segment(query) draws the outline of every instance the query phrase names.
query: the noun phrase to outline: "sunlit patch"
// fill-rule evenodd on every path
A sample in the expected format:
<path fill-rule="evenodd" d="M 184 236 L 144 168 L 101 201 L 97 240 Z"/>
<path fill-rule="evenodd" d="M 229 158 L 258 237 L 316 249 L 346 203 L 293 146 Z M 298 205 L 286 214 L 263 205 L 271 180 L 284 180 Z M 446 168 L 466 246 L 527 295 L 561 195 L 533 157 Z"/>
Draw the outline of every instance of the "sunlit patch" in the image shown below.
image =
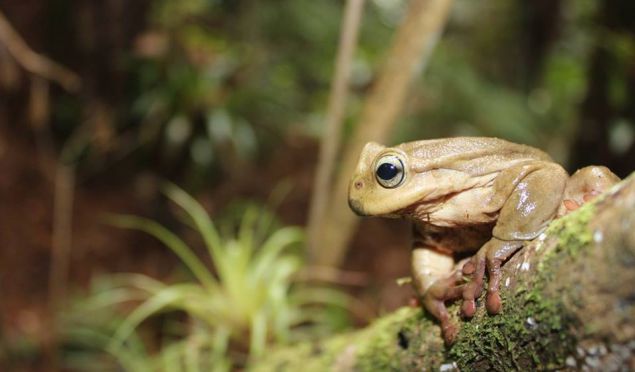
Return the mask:
<path fill-rule="evenodd" d="M 599 243 L 603 241 L 603 232 L 599 230 L 596 230 L 593 235 L 593 239 L 595 243 Z"/>

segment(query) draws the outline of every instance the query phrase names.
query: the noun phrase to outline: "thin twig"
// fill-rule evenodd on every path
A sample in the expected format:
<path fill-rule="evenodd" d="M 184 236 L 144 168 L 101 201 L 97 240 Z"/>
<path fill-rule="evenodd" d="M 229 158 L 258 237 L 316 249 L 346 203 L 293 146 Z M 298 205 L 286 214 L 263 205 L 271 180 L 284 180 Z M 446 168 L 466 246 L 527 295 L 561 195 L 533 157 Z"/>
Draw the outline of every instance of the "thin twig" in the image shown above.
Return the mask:
<path fill-rule="evenodd" d="M 55 304 L 57 299 L 64 298 L 66 283 L 68 274 L 69 258 L 72 242 L 72 216 L 74 193 L 74 171 L 73 167 L 65 164 L 58 163 L 55 176 L 54 204 L 53 208 L 54 218 L 52 245 L 53 250 L 50 277 L 49 279 L 51 302 Z"/>
<path fill-rule="evenodd" d="M 51 268 L 49 274 L 49 305 L 52 316 L 50 325 L 52 330 L 50 364 L 51 370 L 57 370 L 57 357 L 58 329 L 55 315 L 66 298 L 72 241 L 72 229 L 75 180 L 75 171 L 73 166 L 63 164 L 58 161 L 55 174 L 55 186 L 54 193 L 52 249 Z"/>
<path fill-rule="evenodd" d="M 40 76 L 48 80 L 54 81 L 61 85 L 67 92 L 77 92 L 81 86 L 81 81 L 78 75 L 68 69 L 45 57 L 33 51 L 26 43 L 20 35 L 16 32 L 2 12 L 0 10 L 0 43 L 4 44 L 8 51 L 19 64 L 27 71 L 32 74 Z"/>
<path fill-rule="evenodd" d="M 347 101 L 352 61 L 357 41 L 360 22 L 363 10 L 364 0 L 348 0 L 346 6 L 342 24 L 334 76 L 332 82 L 327 110 L 325 130 L 323 134 L 316 174 L 314 180 L 312 198 L 310 207 L 308 227 L 308 239 L 309 251 L 312 256 L 319 254 L 320 237 L 327 206 L 331 189 L 336 157 L 340 145 L 341 131 Z"/>

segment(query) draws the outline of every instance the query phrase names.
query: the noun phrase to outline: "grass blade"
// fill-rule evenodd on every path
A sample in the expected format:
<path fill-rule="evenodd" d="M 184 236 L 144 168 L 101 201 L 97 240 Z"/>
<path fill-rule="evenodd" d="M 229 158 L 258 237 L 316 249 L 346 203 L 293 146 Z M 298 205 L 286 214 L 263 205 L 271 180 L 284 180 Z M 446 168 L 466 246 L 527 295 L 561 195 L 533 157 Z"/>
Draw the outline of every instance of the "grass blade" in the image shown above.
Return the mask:
<path fill-rule="evenodd" d="M 201 283 L 210 290 L 214 291 L 218 288 L 216 281 L 210 272 L 192 251 L 180 238 L 160 224 L 150 219 L 127 215 L 118 215 L 110 218 L 111 224 L 122 228 L 133 229 L 143 231 L 153 236 L 159 240 L 175 253 Z"/>
<path fill-rule="evenodd" d="M 174 184 L 170 183 L 165 183 L 163 190 L 167 197 L 182 208 L 192 219 L 198 230 L 205 242 L 212 260 L 216 261 L 222 253 L 221 250 L 221 240 L 217 230 L 203 207 L 191 196 L 183 190 Z"/>
<path fill-rule="evenodd" d="M 123 322 L 118 328 L 114 335 L 111 346 L 115 347 L 123 345 L 125 341 L 134 331 L 138 325 L 148 318 L 184 298 L 187 293 L 185 289 L 192 286 L 190 283 L 185 285 L 173 285 L 160 291 L 151 297 L 133 311 Z"/>
<path fill-rule="evenodd" d="M 257 254 L 254 260 L 253 276 L 257 278 L 261 277 L 265 271 L 269 269 L 274 263 L 282 251 L 291 244 L 302 242 L 304 238 L 304 234 L 302 230 L 296 227 L 285 227 L 275 231 L 267 240 L 266 240 Z"/>

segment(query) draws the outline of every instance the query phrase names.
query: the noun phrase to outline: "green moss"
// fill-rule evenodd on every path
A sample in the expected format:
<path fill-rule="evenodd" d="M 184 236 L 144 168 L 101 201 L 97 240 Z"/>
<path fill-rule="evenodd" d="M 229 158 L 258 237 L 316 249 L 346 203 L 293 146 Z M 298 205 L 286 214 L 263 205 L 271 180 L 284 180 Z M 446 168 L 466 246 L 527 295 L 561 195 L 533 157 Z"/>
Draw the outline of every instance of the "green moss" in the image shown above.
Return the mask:
<path fill-rule="evenodd" d="M 357 371 L 391 371 L 420 370 L 440 365 L 444 358 L 443 352 L 444 348 L 439 336 L 439 332 L 433 321 L 425 316 L 420 309 L 405 308 L 397 311 L 406 315 L 400 320 L 395 322 L 391 321 L 386 323 L 382 321 L 373 326 L 373 333 L 369 334 L 358 343 L 357 363 L 355 365 Z"/>
<path fill-rule="evenodd" d="M 448 359 L 456 362 L 461 370 L 474 369 L 501 370 L 526 370 L 538 368 L 562 368 L 567 355 L 571 353 L 574 347 L 574 340 L 569 333 L 563 331 L 575 324 L 575 319 L 567 318 L 559 301 L 544 298 L 540 293 L 540 289 L 536 288 L 530 291 L 521 291 L 510 297 L 506 298 L 504 312 L 496 316 L 481 315 L 474 321 L 464 323 L 457 343 L 448 351 Z"/>
<path fill-rule="evenodd" d="M 587 203 L 575 212 L 554 221 L 548 228 L 546 234 L 553 236 L 558 236 L 558 243 L 555 249 L 550 252 L 551 257 L 560 252 L 564 251 L 570 255 L 574 255 L 583 247 L 587 246 L 592 240 L 592 233 L 588 228 L 588 223 L 595 214 L 596 208 L 596 203 Z"/>
<path fill-rule="evenodd" d="M 270 371 L 301 370 L 305 372 L 332 370 L 334 366 L 354 366 L 354 371 L 385 371 L 426 370 L 432 367 L 437 368 L 445 359 L 445 348 L 439 336 L 438 328 L 433 320 L 425 316 L 421 309 L 404 307 L 387 316 L 382 317 L 364 329 L 335 337 L 318 343 L 305 342 L 290 348 L 284 348 L 269 356 L 261 363 L 252 366 L 251 371 Z"/>
<path fill-rule="evenodd" d="M 356 369 L 360 371 L 387 370 L 403 370 L 401 362 L 406 359 L 409 347 L 404 348 L 400 333 L 406 333 L 413 334 L 412 341 L 421 343 L 419 334 L 433 325 L 432 321 L 423 317 L 420 309 L 404 307 L 391 314 L 379 319 L 366 328 L 358 331 L 337 336 L 321 342 L 305 342 L 290 348 L 283 348 L 266 360 L 276 362 L 274 366 L 265 362 L 252 367 L 251 371 L 260 371 L 301 370 L 305 372 L 329 370 L 333 366 L 339 363 L 346 363 L 346 358 L 350 358 Z M 443 354 L 439 351 L 439 361 Z"/>

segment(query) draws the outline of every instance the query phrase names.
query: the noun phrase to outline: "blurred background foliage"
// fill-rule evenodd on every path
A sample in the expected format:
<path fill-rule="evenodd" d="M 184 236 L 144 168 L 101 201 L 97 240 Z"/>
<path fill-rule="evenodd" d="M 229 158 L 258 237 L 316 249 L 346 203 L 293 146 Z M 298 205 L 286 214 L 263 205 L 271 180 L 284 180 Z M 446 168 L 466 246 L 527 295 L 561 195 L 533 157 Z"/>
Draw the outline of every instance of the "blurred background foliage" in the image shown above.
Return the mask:
<path fill-rule="evenodd" d="M 193 278 L 187 281 L 168 285 L 142 274 L 121 274 L 102 277 L 100 286 L 87 298 L 80 297 L 72 311 L 63 313 L 59 331 L 65 341 L 79 350 L 68 352 L 68 362 L 81 370 L 95 370 L 92 358 L 103 360 L 98 351 L 114 356 L 110 369 L 122 368 L 137 371 L 224 371 L 240 367 L 264 355 L 268 343 L 283 344 L 329 333 L 347 323 L 345 309 L 350 301 L 346 295 L 330 288 L 301 282 L 299 274 L 302 264 L 299 246 L 304 234 L 299 227 L 276 227 L 275 215 L 264 208 L 252 205 L 237 208 L 241 210 L 239 223 L 226 225 L 231 233 L 221 234 L 200 204 L 178 187 L 167 184 L 164 193 L 187 214 L 183 220 L 201 235 L 207 253 L 202 261 L 184 241 L 156 221 L 134 216 L 116 215 L 109 218 L 114 226 L 144 231 L 156 238 L 176 255 Z M 163 333 L 154 353 L 138 336 L 138 330 L 143 323 L 160 314 L 163 318 L 162 323 L 173 331 Z M 116 311 L 115 307 L 139 302 L 123 320 Z M 87 312 L 106 315 L 102 317 L 85 317 Z M 96 349 L 97 353 L 90 358 L 90 349 Z M 208 260 L 211 268 L 205 268 Z"/>
<path fill-rule="evenodd" d="M 182 264 L 150 237 L 105 226 L 98 218 L 107 212 L 130 213 L 150 218 L 181 237 L 198 257 L 205 257 L 205 247 L 168 212 L 172 207 L 159 192 L 161 179 L 170 179 L 196 196 L 215 221 L 227 221 L 226 226 L 239 226 L 247 201 L 265 205 L 277 185 L 290 185 L 277 210 L 278 227 L 305 224 L 312 174 L 315 165 L 343 9 L 343 1 L 278 0 L 274 1 L 236 0 L 102 0 L 2 0 L 0 10 L 32 48 L 80 75 L 82 88 L 72 93 L 53 83 L 43 83 L 20 67 L 0 42 L 0 202 L 2 213 L 0 270 L 3 286 L 0 337 L 0 365 L 12 369 L 41 369 L 52 361 L 64 366 L 67 360 L 56 360 L 54 349 L 61 343 L 50 325 L 59 322 L 49 302 L 49 279 L 56 163 L 71 168 L 74 175 L 72 243 L 66 287 L 78 296 L 91 299 L 90 280 L 107 281 L 111 272 L 137 272 L 167 287 L 183 276 Z M 543 148 L 570 170 L 592 163 L 606 164 L 622 177 L 632 172 L 635 157 L 635 3 L 629 0 L 589 0 L 487 1 L 456 0 L 450 21 L 423 75 L 413 84 L 406 108 L 395 130 L 394 141 L 462 135 L 497 136 Z M 369 274 L 361 277 L 344 272 L 328 277 L 361 300 L 350 324 L 363 324 L 369 317 L 404 304 L 409 290 L 396 288 L 392 279 L 408 273 L 407 228 L 395 221 L 367 221 L 361 226 L 343 268 Z M 406 0 L 373 0 L 367 2 L 354 67 L 345 134 L 349 134 L 364 97 L 372 85 L 392 35 L 406 8 Z M 181 316 L 154 317 L 127 341 L 138 357 L 157 352 L 156 340 L 174 336 L 173 327 L 187 327 L 191 339 L 181 330 L 175 338 L 204 345 L 211 333 L 200 333 L 199 321 L 181 312 Z M 115 311 L 96 318 L 91 340 L 105 347 L 127 312 Z M 228 348 L 244 356 L 248 348 L 233 341 Z M 341 327 L 341 310 L 334 310 L 334 323 Z M 93 291 L 106 291 L 107 285 L 94 285 Z M 212 274 L 215 262 L 205 262 Z"/>

